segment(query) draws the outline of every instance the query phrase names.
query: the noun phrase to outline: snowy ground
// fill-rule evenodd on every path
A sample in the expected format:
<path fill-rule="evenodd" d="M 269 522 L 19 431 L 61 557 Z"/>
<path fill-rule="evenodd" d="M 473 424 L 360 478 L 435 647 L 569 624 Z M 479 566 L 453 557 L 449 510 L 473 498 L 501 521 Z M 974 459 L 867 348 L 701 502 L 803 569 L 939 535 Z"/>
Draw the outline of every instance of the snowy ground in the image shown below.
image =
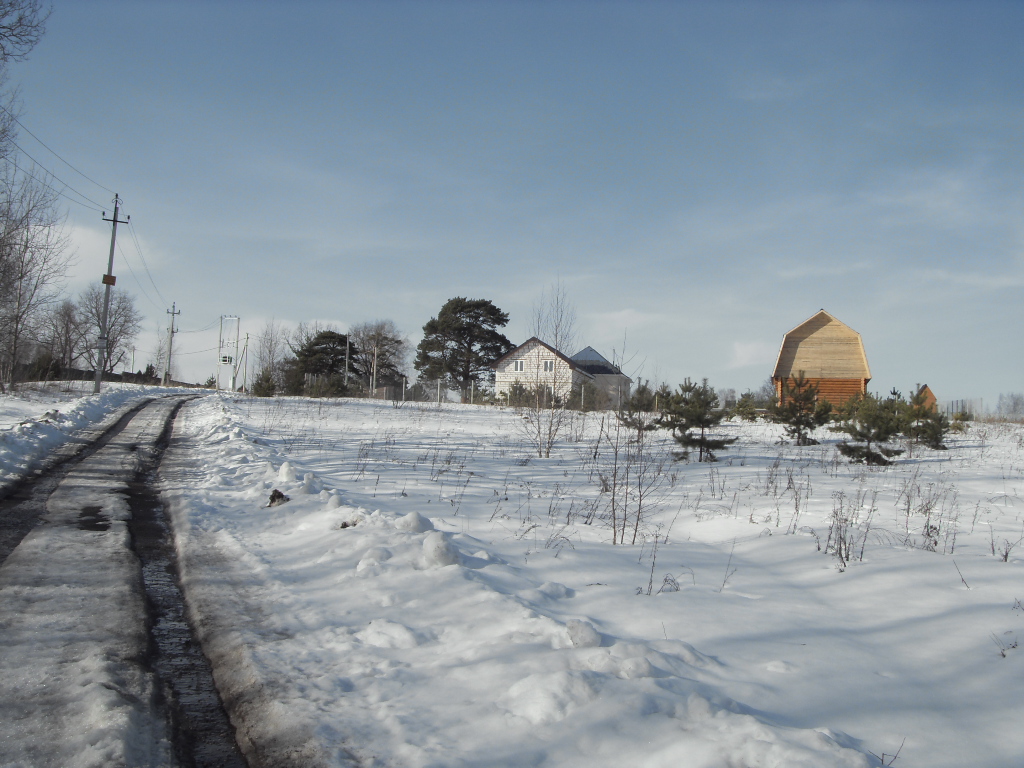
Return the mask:
<path fill-rule="evenodd" d="M 895 765 L 993 768 L 1024 764 L 1024 651 L 1016 647 L 1024 618 L 1021 552 L 1024 431 L 1019 425 L 976 425 L 945 452 L 921 451 L 885 470 L 851 466 L 837 457 L 831 434 L 819 448 L 781 446 L 775 426 L 730 424 L 725 431 L 742 438 L 714 464 L 673 464 L 649 498 L 636 545 L 614 546 L 597 475 L 608 452 L 592 458 L 601 418 L 590 414 L 547 459 L 535 458 L 512 411 L 458 405 L 393 407 L 379 402 L 238 399 L 214 396 L 183 409 L 162 472 L 194 614 L 249 753 L 272 755 L 297 765 L 430 766 L 870 766 L 901 751 Z M 828 551 L 830 518 L 847 520 L 845 561 Z M 281 507 L 265 506 L 274 487 L 292 497 Z"/>
<path fill-rule="evenodd" d="M 155 680 L 144 664 L 149 640 L 138 561 L 129 543 L 127 485 L 137 471 L 141 455 L 153 450 L 175 402 L 160 399 L 132 419 L 131 423 L 102 449 L 74 466 L 47 501 L 44 518 L 0 566 L 0 764 L 6 768 L 97 768 L 109 766 L 169 766 L 171 752 L 164 722 L 155 705 Z"/>
<path fill-rule="evenodd" d="M 0 395 L 0 488 L 29 474 L 62 447 L 70 450 L 95 437 L 95 432 L 116 420 L 118 415 L 148 396 L 161 395 L 178 390 L 105 383 L 100 394 L 92 395 L 92 382 L 76 382 L 45 384 L 24 384 L 13 394 Z"/>

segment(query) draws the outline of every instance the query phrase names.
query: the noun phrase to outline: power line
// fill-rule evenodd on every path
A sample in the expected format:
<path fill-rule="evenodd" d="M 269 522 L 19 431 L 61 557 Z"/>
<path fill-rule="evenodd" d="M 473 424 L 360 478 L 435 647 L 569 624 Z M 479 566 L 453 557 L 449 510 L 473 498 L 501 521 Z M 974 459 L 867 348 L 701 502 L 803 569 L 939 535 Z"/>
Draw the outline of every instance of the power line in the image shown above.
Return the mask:
<path fill-rule="evenodd" d="M 16 161 L 13 166 L 64 199 L 95 211 L 103 212 L 104 206 L 72 187 L 51 171 L 12 139 L 11 143 L 23 154 L 66 189 L 86 201 L 89 205 L 71 197 L 26 169 L 19 169 Z M 80 176 L 101 189 L 116 195 L 114 191 L 101 184 L 80 170 L 45 143 L 20 121 L 17 116 L 0 103 L 0 109 L 6 113 L 29 135 L 61 162 Z M 166 301 L 156 284 L 143 252 L 137 233 L 129 218 L 129 231 L 149 281 L 160 300 L 166 305 Z M 123 251 L 118 244 L 118 248 L 139 288 L 150 302 L 159 309 L 159 306 L 146 291 L 132 269 Z"/>
<path fill-rule="evenodd" d="M 186 331 L 178 331 L 178 333 L 196 333 L 206 331 L 211 329 L 219 323 L 219 319 L 214 321 L 209 325 L 203 328 Z"/>
<path fill-rule="evenodd" d="M 212 347 L 207 349 L 190 352 L 178 352 L 177 355 L 180 356 L 185 355 L 198 354 L 216 350 L 219 348 L 217 347 Z"/>
<path fill-rule="evenodd" d="M 118 243 L 116 247 L 121 254 L 124 262 L 140 290 L 149 302 L 157 309 L 161 307 L 152 298 L 139 280 L 131 266 L 129 261 Z"/>
<path fill-rule="evenodd" d="M 103 204 L 97 202 L 72 187 L 57 176 L 15 142 L 13 140 L 11 143 L 34 163 L 45 170 L 54 179 L 63 184 L 65 188 L 70 190 L 102 211 Z"/>
<path fill-rule="evenodd" d="M 117 193 L 97 182 L 64 159 L 61 155 L 51 148 L 22 123 L 17 116 L 0 103 L 0 108 L 10 116 L 21 128 L 58 159 L 75 172 L 98 187 L 112 194 Z"/>
<path fill-rule="evenodd" d="M 158 296 L 166 306 L 166 301 L 160 292 L 154 280 L 146 260 L 142 251 L 140 242 L 135 231 L 134 226 L 129 219 L 128 228 L 135 244 L 136 249 L 145 269 L 146 273 Z"/>
<path fill-rule="evenodd" d="M 23 168 L 19 168 L 17 162 L 12 160 L 15 169 L 21 171 L 39 183 L 59 196 L 64 198 L 69 201 L 81 206 L 97 212 L 102 212 L 103 208 L 72 188 L 65 185 L 66 188 L 93 204 L 89 205 L 66 195 L 64 193 L 45 181 L 40 179 L 28 170 Z M 51 174 L 54 179 L 61 180 Z"/>

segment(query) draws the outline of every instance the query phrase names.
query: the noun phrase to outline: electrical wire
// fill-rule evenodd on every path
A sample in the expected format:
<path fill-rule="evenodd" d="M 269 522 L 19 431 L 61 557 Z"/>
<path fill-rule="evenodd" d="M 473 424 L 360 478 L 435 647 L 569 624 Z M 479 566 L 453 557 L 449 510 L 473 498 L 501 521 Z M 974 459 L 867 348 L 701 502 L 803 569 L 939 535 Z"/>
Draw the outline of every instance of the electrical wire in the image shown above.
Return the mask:
<path fill-rule="evenodd" d="M 133 224 L 129 217 L 128 224 L 128 228 L 134 242 L 138 254 L 142 262 L 148 277 L 158 297 L 166 304 L 166 300 L 162 295 L 154 280 L 142 251 L 141 245 Z"/>
<path fill-rule="evenodd" d="M 212 347 L 207 349 L 190 352 L 175 352 L 174 355 L 177 356 L 197 354 L 217 350 L 219 347 Z"/>
<path fill-rule="evenodd" d="M 64 198 L 68 201 L 97 212 L 102 212 L 103 208 L 72 188 L 65 185 L 66 188 L 93 204 L 87 204 L 68 196 L 63 192 L 47 182 L 37 177 L 30 171 L 24 168 L 19 167 L 16 161 L 12 160 L 12 164 L 16 170 L 23 172 L 34 180 L 59 196 Z M 61 180 L 51 174 L 54 179 Z"/>
<path fill-rule="evenodd" d="M 52 154 L 59 160 L 72 170 L 101 189 L 112 194 L 117 193 L 99 183 L 78 169 L 45 143 L 21 122 L 15 114 L 1 104 L 0 108 L 5 112 L 29 135 Z"/>
<path fill-rule="evenodd" d="M 97 206 L 97 210 L 102 210 L 103 204 L 95 201 L 72 187 L 47 168 L 19 145 L 12 140 L 13 147 L 14 146 L 34 163 L 48 172 L 51 177 L 61 183 L 65 188 L 70 190 L 93 205 Z M 46 183 L 41 181 L 39 183 Z"/>
<path fill-rule="evenodd" d="M 140 290 L 148 301 L 158 310 L 164 308 L 156 303 L 148 293 L 135 273 L 131 266 L 130 262 L 121 247 L 119 243 L 115 245 L 121 256 L 123 261 L 128 269 Z"/>
<path fill-rule="evenodd" d="M 175 333 L 196 333 L 205 331 L 210 330 L 217 325 L 220 320 L 219 318 L 215 320 L 209 325 L 204 328 L 184 331 L 179 330 Z"/>
<path fill-rule="evenodd" d="M 13 166 L 63 198 L 91 210 L 104 213 L 104 206 L 72 187 L 47 168 L 16 142 L 12 140 L 11 143 L 23 154 L 66 189 L 86 201 L 86 203 L 76 200 L 24 168 L 18 168 L 16 161 Z M 65 165 L 80 176 L 101 189 L 116 195 L 117 193 L 96 181 L 66 160 L 37 136 L 19 120 L 17 116 L 0 103 L 0 110 L 6 113 L 30 136 Z M 157 286 L 144 255 L 138 235 L 130 218 L 127 222 L 130 234 L 149 281 L 157 295 L 164 305 L 168 303 Z M 134 280 L 144 295 L 157 309 L 161 308 L 144 289 L 141 282 L 135 274 L 123 250 L 117 245 L 119 250 Z"/>

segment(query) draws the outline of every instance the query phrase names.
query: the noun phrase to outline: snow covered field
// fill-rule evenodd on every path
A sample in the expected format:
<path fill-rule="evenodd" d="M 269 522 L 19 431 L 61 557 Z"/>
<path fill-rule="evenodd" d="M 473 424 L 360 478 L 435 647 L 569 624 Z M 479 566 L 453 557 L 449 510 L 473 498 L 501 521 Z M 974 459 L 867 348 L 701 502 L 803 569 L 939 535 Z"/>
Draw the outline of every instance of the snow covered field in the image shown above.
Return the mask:
<path fill-rule="evenodd" d="M 424 766 L 846 766 L 895 765 L 993 768 L 1024 764 L 1024 651 L 1016 646 L 1024 621 L 1021 551 L 1024 427 L 976 424 L 944 453 L 919 449 L 890 468 L 853 467 L 837 456 L 832 434 L 819 434 L 825 445 L 805 448 L 779 444 L 779 429 L 768 424 L 728 424 L 723 431 L 742 438 L 714 464 L 670 463 L 648 497 L 635 545 L 614 546 L 599 477 L 607 468 L 607 449 L 593 452 L 602 417 L 591 413 L 558 443 L 549 460 L 536 458 L 513 411 L 495 408 L 212 396 L 185 406 L 162 469 L 165 495 L 174 517 L 188 592 L 224 697 L 237 714 L 243 745 L 303 765 Z M 292 498 L 282 506 L 266 507 L 275 487 Z"/>

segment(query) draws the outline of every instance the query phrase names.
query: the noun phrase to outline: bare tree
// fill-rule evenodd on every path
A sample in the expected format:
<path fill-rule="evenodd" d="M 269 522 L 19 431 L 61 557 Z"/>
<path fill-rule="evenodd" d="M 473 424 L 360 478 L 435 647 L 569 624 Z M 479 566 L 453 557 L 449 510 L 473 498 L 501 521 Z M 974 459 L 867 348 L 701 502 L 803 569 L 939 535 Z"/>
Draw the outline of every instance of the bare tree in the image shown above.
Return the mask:
<path fill-rule="evenodd" d="M 134 298 L 123 290 L 112 288 L 107 323 L 107 350 L 104 372 L 111 372 L 128 357 L 132 344 L 141 329 L 142 315 L 135 307 Z M 93 285 L 81 293 L 78 303 L 78 310 L 85 336 L 91 340 L 93 331 L 99 337 L 104 301 L 104 291 L 99 285 Z M 92 366 L 97 364 L 95 344 L 88 344 L 87 358 Z"/>
<path fill-rule="evenodd" d="M 358 324 L 349 330 L 349 336 L 355 348 L 355 367 L 364 372 L 367 386 L 372 393 L 381 385 L 395 385 L 401 382 L 405 372 L 409 348 L 408 340 L 402 335 L 393 321 L 388 319 Z"/>
<path fill-rule="evenodd" d="M 301 322 L 289 333 L 284 334 L 284 339 L 286 344 L 293 353 L 297 353 L 299 349 L 307 345 L 321 333 L 326 331 L 337 332 L 337 328 L 334 324 L 328 323 L 323 324 L 318 321 Z"/>
<path fill-rule="evenodd" d="M 267 322 L 256 336 L 254 342 L 255 376 L 269 376 L 274 382 L 277 387 L 283 384 L 281 365 L 287 351 L 288 332 L 281 324 L 272 319 Z"/>
<path fill-rule="evenodd" d="M 44 9 L 40 0 L 0 0 L 0 160 L 6 161 L 12 152 L 17 131 L 17 122 L 19 95 L 17 89 L 7 89 L 10 62 L 23 60 L 37 43 L 45 31 L 45 25 L 51 9 Z"/>
<path fill-rule="evenodd" d="M 156 332 L 157 344 L 150 357 L 147 363 L 147 368 L 153 371 L 154 375 L 158 377 L 162 376 L 164 371 L 167 371 L 167 358 L 168 354 L 167 343 L 167 329 L 158 327 Z M 172 369 L 168 372 L 170 377 L 174 378 L 174 361 L 172 361 Z"/>
<path fill-rule="evenodd" d="M 531 327 L 531 334 L 566 355 L 575 354 L 578 341 L 577 314 L 575 306 L 570 299 L 566 288 L 562 281 L 558 280 L 544 291 L 538 301 L 533 305 Z"/>
<path fill-rule="evenodd" d="M 40 0 L 0 0 L 0 63 L 24 59 L 45 32 L 45 24 L 50 14 L 50 9 L 44 9 Z"/>
<path fill-rule="evenodd" d="M 575 417 L 575 412 L 566 407 L 573 390 L 573 372 L 567 362 L 538 347 L 527 356 L 521 390 L 514 398 L 521 416 L 520 429 L 536 449 L 540 458 L 550 457 L 552 447 Z M 533 306 L 530 334 L 562 355 L 572 355 L 577 343 L 576 310 L 563 283 L 559 280 L 543 292 L 540 298 Z"/>
<path fill-rule="evenodd" d="M 58 304 L 51 307 L 44 320 L 44 342 L 53 360 L 62 370 L 73 368 L 86 351 L 85 346 L 87 337 L 75 302 L 66 298 Z"/>
<path fill-rule="evenodd" d="M 0 181 L 0 330 L 3 340 L 0 350 L 0 380 L 13 383 L 18 365 L 22 360 L 27 342 L 36 340 L 45 311 L 56 299 L 71 259 L 63 226 L 65 220 L 56 207 L 57 194 L 51 187 L 9 168 Z"/>

